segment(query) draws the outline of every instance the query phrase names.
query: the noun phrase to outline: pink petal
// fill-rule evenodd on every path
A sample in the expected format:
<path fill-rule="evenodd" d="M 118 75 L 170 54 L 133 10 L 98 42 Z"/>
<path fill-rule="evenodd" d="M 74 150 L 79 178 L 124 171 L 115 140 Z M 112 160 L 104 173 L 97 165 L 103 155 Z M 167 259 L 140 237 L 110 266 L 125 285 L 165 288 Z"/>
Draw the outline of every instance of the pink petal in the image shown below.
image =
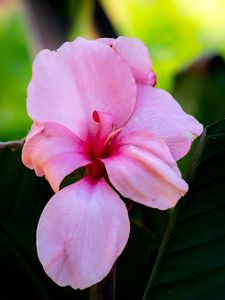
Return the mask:
<path fill-rule="evenodd" d="M 53 196 L 46 206 L 40 218 L 37 230 L 37 248 L 39 258 L 46 272 L 58 285 L 63 286 L 69 285 L 75 289 L 77 288 L 84 289 L 102 280 L 108 274 L 117 258 L 121 253 L 127 242 L 129 234 L 129 222 L 127 210 L 125 205 L 121 200 L 116 192 L 102 179 L 98 181 L 92 181 L 86 177 L 80 181 L 65 188 Z"/>
<path fill-rule="evenodd" d="M 181 177 L 181 175 L 167 145 L 164 141 L 152 134 L 144 132 L 129 133 L 126 137 L 118 137 L 117 142 L 113 146 L 108 158 L 103 159 L 110 181 L 113 185 L 122 195 L 135 201 L 154 208 L 165 209 L 175 206 L 178 200 L 187 192 L 188 188 L 187 184 Z"/>
<path fill-rule="evenodd" d="M 120 133 L 125 135 L 130 132 L 141 130 L 145 130 L 155 134 L 162 138 L 167 143 L 174 158 L 177 160 L 183 157 L 189 150 L 194 139 L 202 133 L 203 127 L 195 118 L 185 113 L 177 102 L 173 99 L 171 95 L 165 91 L 160 89 L 140 85 L 138 88 L 137 100 L 135 110 L 125 129 Z"/>
<path fill-rule="evenodd" d="M 177 168 L 177 164 L 172 155 L 167 144 L 160 138 L 154 134 L 148 131 L 142 131 L 130 132 L 125 135 L 124 136 L 123 131 L 121 131 L 121 132 L 112 142 L 111 150 L 110 154 L 114 154 L 119 152 L 122 146 L 123 147 L 128 147 L 131 145 L 142 149 L 150 152 L 161 160 L 163 161 L 176 171 L 179 176 L 181 175 L 181 174 L 178 167 Z"/>
<path fill-rule="evenodd" d="M 29 168 L 35 170 L 37 176 L 45 176 L 55 192 L 58 191 L 60 184 L 64 177 L 72 172 L 76 169 L 90 163 L 90 161 L 85 153 L 85 149 L 83 141 L 81 140 L 73 133 L 68 129 L 61 125 L 54 123 L 45 123 L 43 124 L 35 125 L 31 133 L 28 137 L 23 148 L 22 157 L 23 163 Z"/>
<path fill-rule="evenodd" d="M 131 69 L 134 77 L 137 83 L 146 85 L 155 86 L 156 82 L 156 76 L 152 69 L 152 64 L 148 50 L 142 42 L 137 38 L 130 38 L 121 36 L 116 39 L 108 39 L 104 38 L 98 40 L 110 46 L 125 60 L 127 64 Z"/>
<path fill-rule="evenodd" d="M 38 133 L 39 133 L 43 130 L 44 126 L 43 124 L 36 122 L 37 123 L 33 123 L 31 127 L 31 129 L 26 138 L 26 142 L 27 141 L 32 137 Z"/>
<path fill-rule="evenodd" d="M 28 110 L 29 114 L 35 121 L 42 122 L 55 122 L 63 125 L 71 130 L 82 139 L 86 139 L 87 132 L 93 129 L 92 115 L 95 110 L 108 113 L 112 116 L 114 127 L 121 127 L 128 119 L 133 111 L 136 98 L 136 86 L 130 70 L 126 64 L 111 48 L 101 43 L 94 41 L 88 41 L 80 38 L 70 43 L 68 42 L 62 45 L 57 52 L 45 50 L 41 51 L 36 58 L 33 65 L 33 76 L 28 91 Z"/>
<path fill-rule="evenodd" d="M 115 39 L 113 38 L 100 38 L 96 40 L 99 42 L 101 42 L 108 46 L 112 47 L 114 43 Z"/>

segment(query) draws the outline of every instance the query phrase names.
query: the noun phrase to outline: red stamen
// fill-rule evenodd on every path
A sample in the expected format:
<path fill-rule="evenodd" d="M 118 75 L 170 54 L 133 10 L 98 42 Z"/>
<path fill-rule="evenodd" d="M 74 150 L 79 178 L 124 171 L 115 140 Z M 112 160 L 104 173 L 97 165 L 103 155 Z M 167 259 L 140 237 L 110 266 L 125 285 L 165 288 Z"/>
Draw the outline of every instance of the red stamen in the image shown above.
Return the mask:
<path fill-rule="evenodd" d="M 99 114 L 97 111 L 93 111 L 93 117 L 94 121 L 100 123 L 100 119 Z"/>

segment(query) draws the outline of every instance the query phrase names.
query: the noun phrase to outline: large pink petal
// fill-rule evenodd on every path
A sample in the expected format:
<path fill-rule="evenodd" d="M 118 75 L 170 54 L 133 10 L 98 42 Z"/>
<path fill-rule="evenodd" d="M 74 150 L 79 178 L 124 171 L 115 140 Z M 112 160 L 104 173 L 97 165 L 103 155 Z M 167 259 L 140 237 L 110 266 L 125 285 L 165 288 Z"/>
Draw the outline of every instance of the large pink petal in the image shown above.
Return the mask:
<path fill-rule="evenodd" d="M 92 181 L 86 177 L 80 181 L 65 188 L 53 196 L 46 206 L 40 218 L 37 230 L 37 248 L 39 258 L 46 272 L 58 285 L 63 286 L 69 285 L 74 288 L 84 289 L 102 280 L 109 272 L 118 256 L 120 255 L 127 242 L 129 234 L 129 221 L 126 207 L 116 192 L 107 184 L 103 178 L 97 181 Z"/>
<path fill-rule="evenodd" d="M 38 176 L 45 176 L 55 192 L 58 191 L 60 184 L 64 177 L 76 169 L 89 163 L 90 161 L 85 153 L 85 147 L 84 142 L 68 129 L 61 125 L 54 123 L 46 123 L 42 124 L 34 125 L 33 129 L 26 140 L 25 144 L 23 148 L 22 157 L 23 163 L 29 168 L 34 170 Z"/>
<path fill-rule="evenodd" d="M 97 40 L 111 47 L 125 60 L 127 64 L 131 69 L 134 77 L 137 83 L 146 85 L 155 86 L 156 82 L 156 76 L 152 69 L 152 63 L 150 57 L 149 52 L 145 45 L 137 38 L 130 38 L 121 36 L 116 39 L 104 38 Z"/>
<path fill-rule="evenodd" d="M 202 132 L 203 128 L 201 124 L 193 117 L 185 113 L 177 102 L 173 98 L 170 94 L 163 90 L 155 88 L 140 85 L 138 88 L 137 100 L 135 110 L 125 129 L 120 134 L 125 135 L 129 132 L 144 130 L 149 131 L 159 136 L 167 143 L 174 158 L 177 160 L 184 156 L 188 152 L 195 137 L 199 136 Z"/>
<path fill-rule="evenodd" d="M 145 132 L 129 133 L 126 137 L 119 137 L 115 144 L 112 147 L 111 152 L 107 158 L 103 159 L 110 181 L 113 185 L 122 195 L 135 201 L 154 208 L 165 209 L 175 206 L 178 200 L 187 192 L 188 188 L 187 184 L 182 178 L 175 161 L 172 156 L 168 147 L 164 141 L 152 134 Z"/>
<path fill-rule="evenodd" d="M 134 79 L 130 70 L 124 61 L 109 47 L 102 43 L 94 41 L 88 41 L 80 38 L 70 43 L 68 42 L 62 45 L 57 52 L 45 50 L 41 51 L 34 61 L 33 68 L 33 76 L 28 91 L 28 112 L 32 119 L 39 122 L 54 122 L 62 124 L 71 130 L 77 135 L 84 140 L 88 131 L 94 126 L 92 115 L 94 110 L 111 114 L 115 128 L 122 126 L 127 120 L 133 111 L 136 98 L 136 85 Z"/>

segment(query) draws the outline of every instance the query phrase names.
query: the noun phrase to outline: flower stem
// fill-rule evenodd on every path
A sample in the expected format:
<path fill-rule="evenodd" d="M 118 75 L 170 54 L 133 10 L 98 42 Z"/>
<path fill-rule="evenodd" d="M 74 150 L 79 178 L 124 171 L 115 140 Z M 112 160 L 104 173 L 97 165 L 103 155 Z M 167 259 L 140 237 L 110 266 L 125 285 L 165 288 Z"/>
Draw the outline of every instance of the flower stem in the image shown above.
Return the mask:
<path fill-rule="evenodd" d="M 92 286 L 89 290 L 89 299 L 92 300 L 115 300 L 115 288 L 116 268 L 116 263 L 115 263 L 107 277 L 100 282 Z"/>

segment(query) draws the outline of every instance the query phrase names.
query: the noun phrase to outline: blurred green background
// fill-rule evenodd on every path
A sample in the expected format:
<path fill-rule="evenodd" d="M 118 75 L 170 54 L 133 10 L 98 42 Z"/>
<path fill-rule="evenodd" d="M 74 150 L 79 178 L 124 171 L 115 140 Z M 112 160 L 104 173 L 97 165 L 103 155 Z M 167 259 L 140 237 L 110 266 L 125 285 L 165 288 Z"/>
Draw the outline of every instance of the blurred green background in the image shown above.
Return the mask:
<path fill-rule="evenodd" d="M 207 124 L 225 116 L 225 69 L 223 59 L 225 52 L 225 0 L 197 0 L 193 1 L 183 0 L 107 0 L 98 1 L 92 0 L 73 1 L 1 0 L 0 5 L 0 141 L 20 139 L 26 135 L 31 123 L 26 114 L 26 91 L 31 75 L 31 67 L 32 61 L 37 52 L 43 48 L 55 49 L 66 40 L 73 40 L 76 36 L 81 35 L 87 38 L 95 38 L 101 36 L 112 36 L 123 35 L 140 38 L 148 46 L 158 79 L 158 87 L 166 89 L 173 93 L 182 104 L 186 111 L 195 115 L 205 124 Z"/>

